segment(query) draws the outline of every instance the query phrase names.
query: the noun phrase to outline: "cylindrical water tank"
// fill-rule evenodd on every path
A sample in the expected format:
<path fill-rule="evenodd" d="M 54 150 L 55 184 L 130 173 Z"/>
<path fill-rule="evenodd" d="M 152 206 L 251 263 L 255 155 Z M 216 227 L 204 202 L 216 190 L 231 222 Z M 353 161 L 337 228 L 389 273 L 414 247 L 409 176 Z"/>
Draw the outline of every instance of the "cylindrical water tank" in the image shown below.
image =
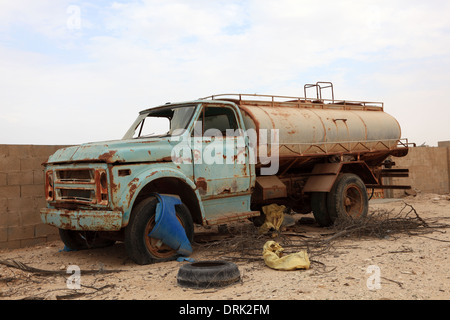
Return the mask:
<path fill-rule="evenodd" d="M 361 108 L 353 108 L 349 111 L 345 108 L 332 107 L 322 108 L 290 106 L 275 107 L 271 106 L 240 105 L 246 129 L 253 129 L 257 130 L 266 129 L 269 136 L 268 140 L 270 144 L 270 134 L 278 134 L 279 150 L 280 157 L 286 156 L 346 153 L 358 153 L 394 150 L 401 138 L 401 127 L 394 117 L 384 112 L 382 108 L 375 108 L 368 110 Z"/>

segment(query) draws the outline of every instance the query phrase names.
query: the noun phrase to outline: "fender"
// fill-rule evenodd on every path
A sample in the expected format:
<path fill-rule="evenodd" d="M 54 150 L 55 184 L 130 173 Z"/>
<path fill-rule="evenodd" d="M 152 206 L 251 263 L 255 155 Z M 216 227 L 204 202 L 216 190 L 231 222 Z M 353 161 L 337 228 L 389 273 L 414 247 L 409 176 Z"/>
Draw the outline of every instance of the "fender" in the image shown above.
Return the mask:
<path fill-rule="evenodd" d="M 362 179 L 365 184 L 377 184 L 378 182 L 373 173 L 365 162 L 361 161 L 353 161 L 353 162 L 325 163 L 316 164 L 303 190 L 305 192 L 329 192 L 333 186 L 339 173 L 355 173 Z"/>
<path fill-rule="evenodd" d="M 139 194 L 143 188 L 153 181 L 163 178 L 175 178 L 180 180 L 187 184 L 191 188 L 195 195 L 203 218 L 204 212 L 201 197 L 193 180 L 186 175 L 181 171 L 168 164 L 157 163 L 146 166 L 144 170 L 140 170 L 132 177 L 127 177 L 127 183 L 120 183 L 116 186 L 117 191 L 115 195 L 116 199 L 115 204 L 115 209 L 123 212 L 122 227 L 126 227 L 128 224 L 132 209 Z M 122 168 L 113 168 L 114 171 Z M 117 174 L 113 175 L 117 178 Z"/>

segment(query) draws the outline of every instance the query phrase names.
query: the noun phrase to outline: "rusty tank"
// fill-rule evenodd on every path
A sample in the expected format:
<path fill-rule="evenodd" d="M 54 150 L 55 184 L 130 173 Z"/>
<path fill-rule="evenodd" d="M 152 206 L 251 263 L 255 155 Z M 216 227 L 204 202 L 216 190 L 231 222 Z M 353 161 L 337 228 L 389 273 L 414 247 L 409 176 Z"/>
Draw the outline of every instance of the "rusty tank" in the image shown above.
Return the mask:
<path fill-rule="evenodd" d="M 408 141 L 402 138 L 401 127 L 397 120 L 384 111 L 384 102 L 345 101 L 336 101 L 332 92 L 333 99 L 322 99 L 321 91 L 323 82 L 319 82 L 314 85 L 306 85 L 305 87 L 317 86 L 319 91 L 317 99 L 298 98 L 282 96 L 255 95 L 245 94 L 234 95 L 226 94 L 207 97 L 211 99 L 231 101 L 238 105 L 242 113 L 246 129 L 254 129 L 259 135 L 262 131 L 269 136 L 266 138 L 268 149 L 263 151 L 269 155 L 271 151 L 270 145 L 275 140 L 278 145 L 277 151 L 282 165 L 296 160 L 293 165 L 303 165 L 307 162 L 316 162 L 323 157 L 355 158 L 359 160 L 367 161 L 372 165 L 378 165 L 390 155 L 399 157 L 408 154 Z M 273 134 L 279 135 L 274 140 Z"/>

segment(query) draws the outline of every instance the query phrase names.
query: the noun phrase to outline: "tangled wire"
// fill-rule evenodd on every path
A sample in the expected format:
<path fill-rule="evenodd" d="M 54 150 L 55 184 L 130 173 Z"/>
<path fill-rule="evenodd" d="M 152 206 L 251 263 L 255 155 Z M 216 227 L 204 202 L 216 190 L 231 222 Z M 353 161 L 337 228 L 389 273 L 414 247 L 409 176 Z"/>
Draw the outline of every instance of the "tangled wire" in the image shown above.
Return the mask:
<path fill-rule="evenodd" d="M 282 232 L 276 232 L 261 235 L 256 227 L 251 224 L 240 225 L 228 231 L 228 236 L 223 239 L 199 244 L 216 257 L 220 254 L 222 258 L 239 261 L 261 261 L 261 251 L 265 242 L 269 240 L 276 240 L 285 248 L 287 253 L 306 249 L 311 259 L 329 253 L 330 249 L 340 240 L 347 239 L 375 238 L 379 239 L 394 238 L 403 234 L 411 236 L 422 236 L 436 231 L 436 229 L 448 228 L 450 225 L 422 219 L 413 206 L 404 202 L 403 208 L 398 212 L 383 210 L 376 210 L 361 218 L 355 219 L 348 217 L 337 219 L 333 227 L 322 229 L 325 231 L 318 235 L 312 235 L 300 231 L 297 225 L 291 228 L 295 232 L 289 232 L 289 229 Z"/>

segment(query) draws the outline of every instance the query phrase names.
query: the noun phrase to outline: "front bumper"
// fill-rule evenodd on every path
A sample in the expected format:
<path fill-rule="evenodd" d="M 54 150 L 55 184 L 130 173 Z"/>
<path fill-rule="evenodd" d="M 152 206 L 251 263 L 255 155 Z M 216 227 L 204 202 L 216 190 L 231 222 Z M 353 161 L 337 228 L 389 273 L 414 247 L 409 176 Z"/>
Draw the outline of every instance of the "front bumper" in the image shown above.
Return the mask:
<path fill-rule="evenodd" d="M 74 210 L 54 209 L 44 208 L 39 211 L 43 223 L 67 230 L 90 231 L 119 231 L 122 227 L 122 212 L 118 211 L 108 211 L 86 210 Z"/>

